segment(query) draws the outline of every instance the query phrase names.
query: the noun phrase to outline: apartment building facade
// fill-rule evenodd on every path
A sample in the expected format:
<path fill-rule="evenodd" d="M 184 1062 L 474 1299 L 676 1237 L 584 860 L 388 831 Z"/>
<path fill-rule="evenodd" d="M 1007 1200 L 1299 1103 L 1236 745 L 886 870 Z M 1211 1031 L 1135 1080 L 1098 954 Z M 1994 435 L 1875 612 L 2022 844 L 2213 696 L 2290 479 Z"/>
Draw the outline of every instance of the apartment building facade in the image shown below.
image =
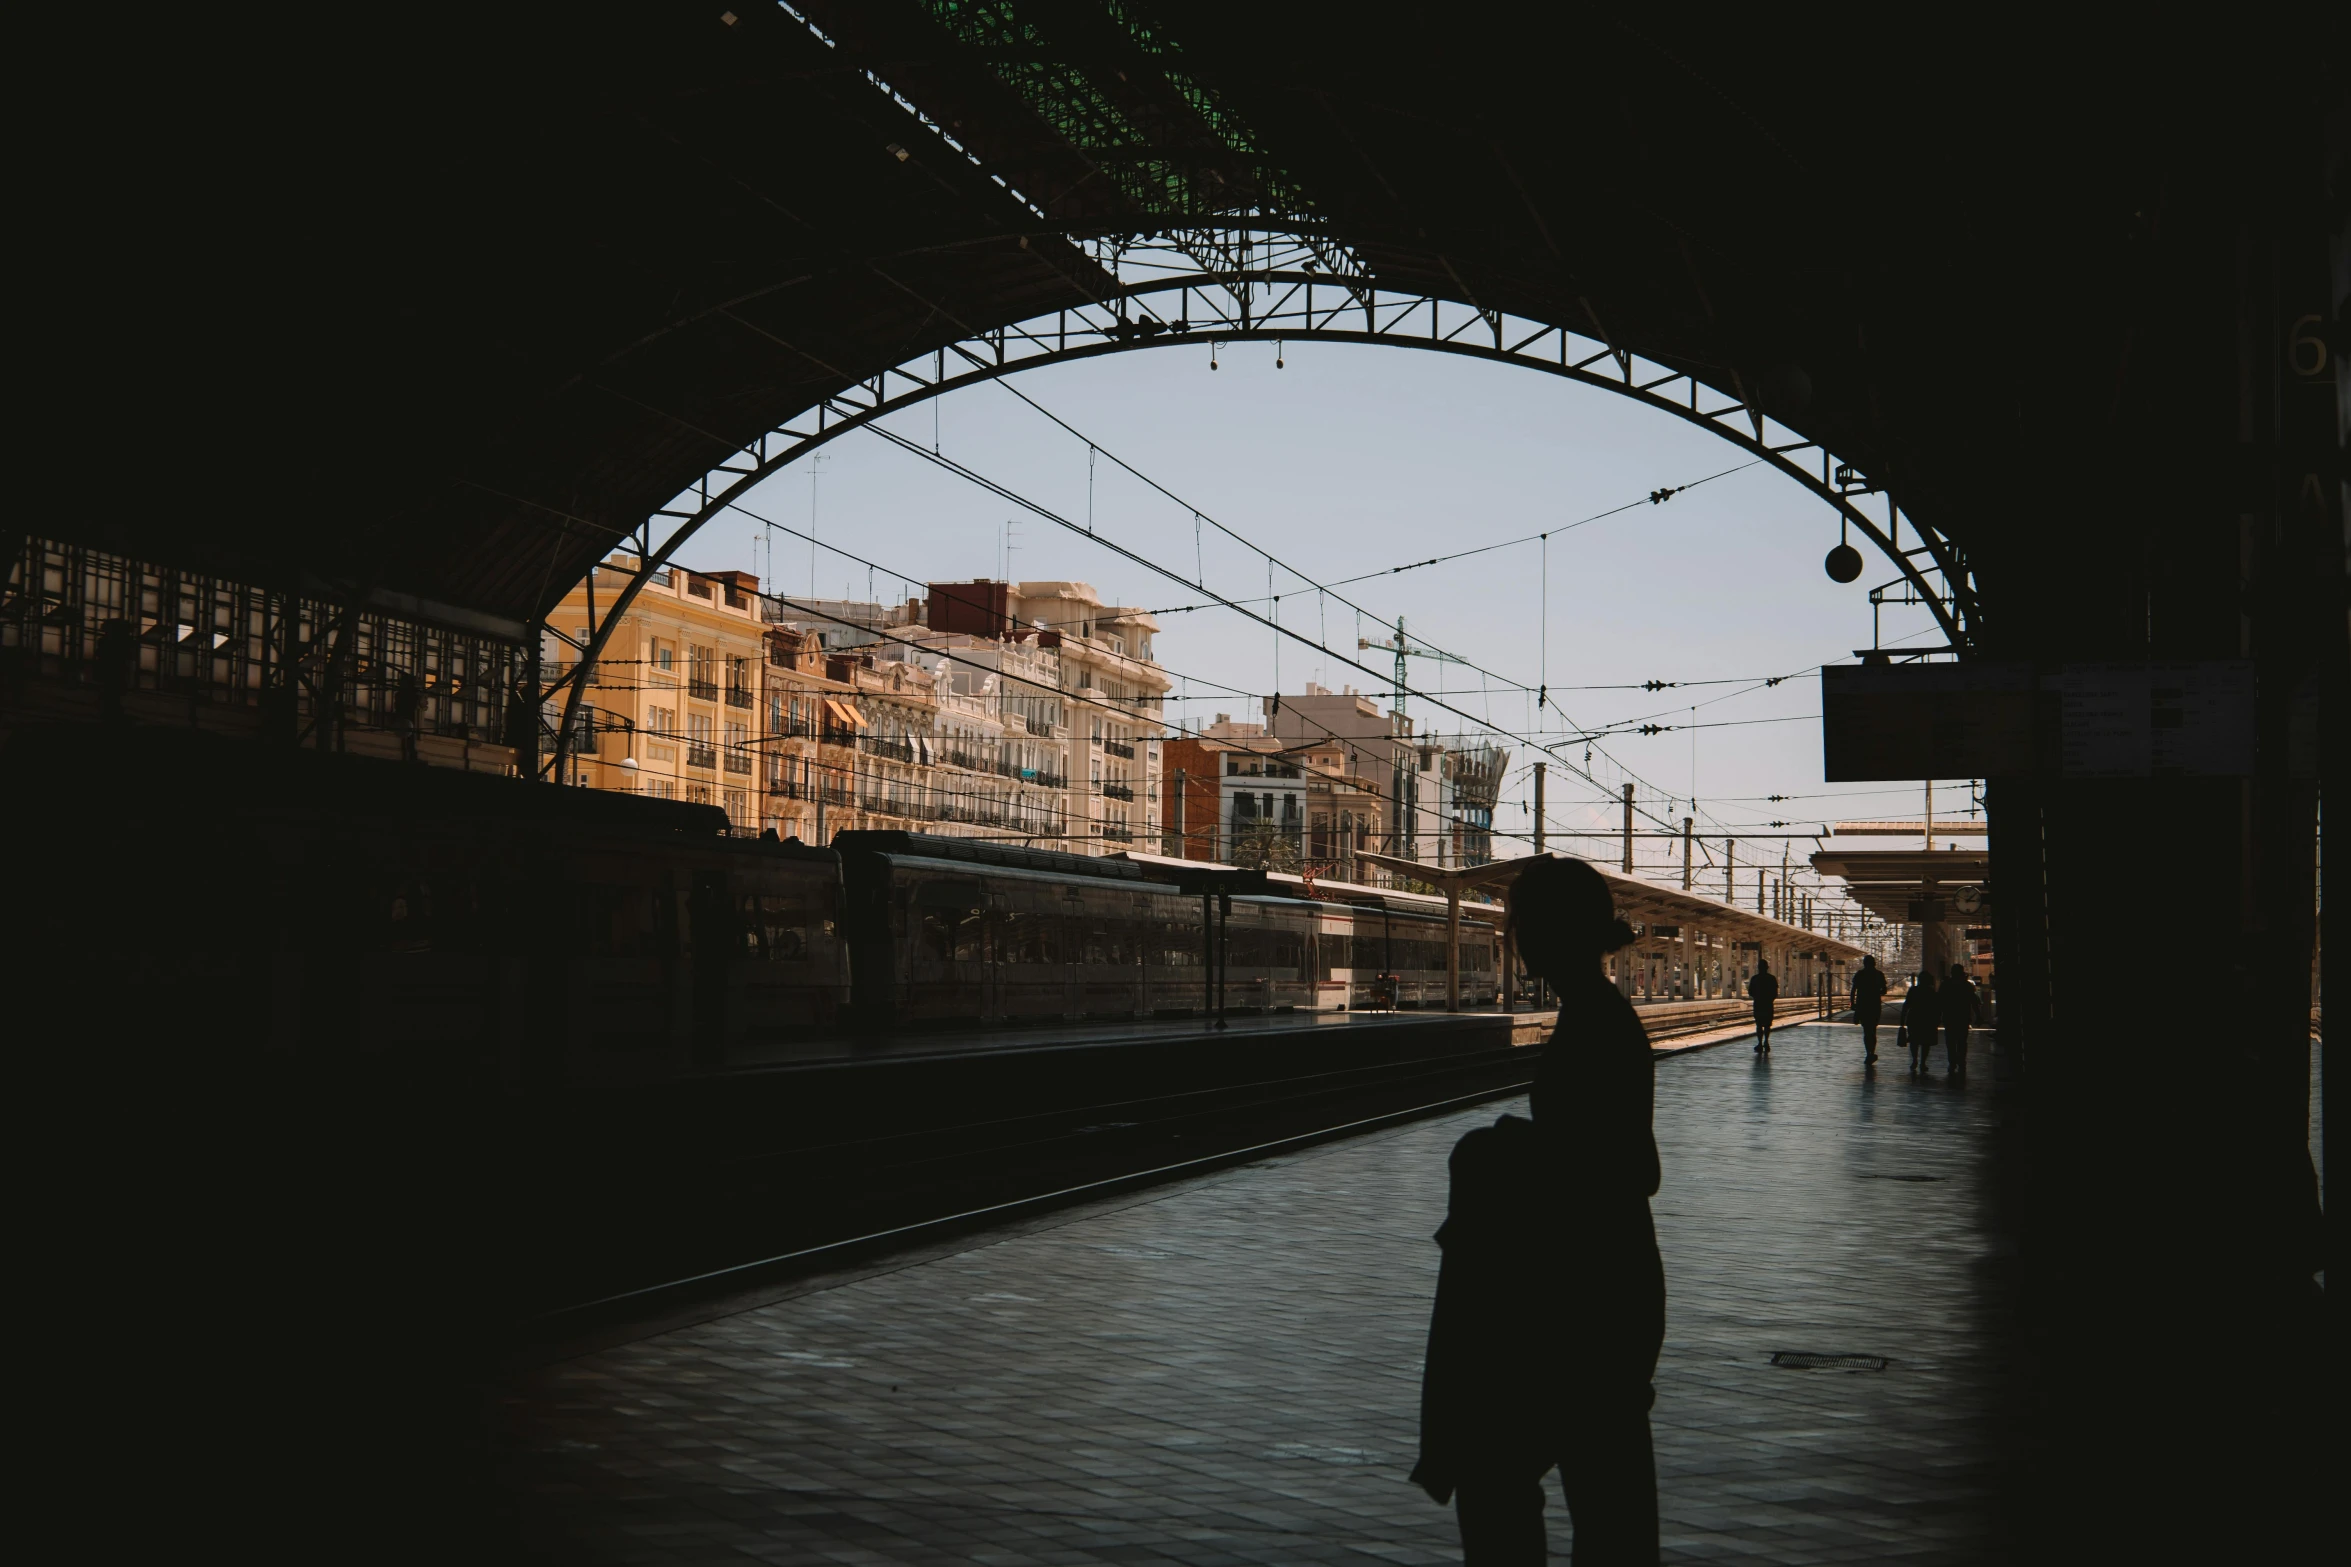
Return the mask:
<path fill-rule="evenodd" d="M 1097 855 L 1157 841 L 1160 714 L 1169 682 L 1150 653 L 1156 627 L 1145 610 L 1103 604 L 1091 585 L 1072 582 L 949 584 L 903 604 L 782 602 L 762 595 L 750 573 L 657 573 L 610 635 L 573 734 L 564 782 L 723 806 L 735 828 L 822 843 L 852 827 L 991 836 Z M 586 642 L 592 602 L 611 603 L 635 565 L 620 556 L 569 594 L 551 622 Z M 573 645 L 553 637 L 544 657 L 553 672 L 578 655 Z M 955 607 L 969 597 L 989 607 L 976 626 Z"/>
<path fill-rule="evenodd" d="M 757 829 L 767 811 L 758 732 L 769 654 L 756 580 L 743 573 L 703 574 L 674 569 L 655 574 L 611 633 L 588 685 L 568 748 L 564 783 L 722 806 L 736 829 Z M 566 668 L 589 635 L 591 601 L 610 605 L 633 574 L 635 561 L 621 558 L 596 568 L 551 614 L 549 623 L 577 641 L 550 638 L 541 660 L 550 674 Z"/>
<path fill-rule="evenodd" d="M 1366 847 L 1381 853 L 1416 858 L 1418 814 L 1423 778 L 1412 720 L 1405 714 L 1382 710 L 1372 698 L 1349 686 L 1336 693 L 1311 681 L 1300 694 L 1287 694 L 1264 704 L 1268 731 L 1289 743 L 1343 754 L 1343 774 L 1379 801 L 1379 820 Z M 1325 825 L 1335 836 L 1339 825 L 1334 819 Z"/>
<path fill-rule="evenodd" d="M 1299 750 L 1268 734 L 1263 724 L 1236 721 L 1223 713 L 1199 734 L 1163 741 L 1165 797 L 1171 802 L 1170 829 L 1162 836 L 1169 853 L 1184 858 L 1231 863 L 1243 846 L 1268 840 L 1280 844 L 1295 864 L 1308 864 L 1306 831 L 1310 788 L 1307 762 Z"/>

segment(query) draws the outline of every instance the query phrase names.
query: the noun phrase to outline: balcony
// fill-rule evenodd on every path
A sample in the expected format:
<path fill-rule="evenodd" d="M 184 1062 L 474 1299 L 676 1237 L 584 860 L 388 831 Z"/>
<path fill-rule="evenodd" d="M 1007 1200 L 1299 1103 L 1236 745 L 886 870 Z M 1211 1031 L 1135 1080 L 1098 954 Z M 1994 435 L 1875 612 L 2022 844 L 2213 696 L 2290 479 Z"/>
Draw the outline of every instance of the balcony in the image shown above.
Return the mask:
<path fill-rule="evenodd" d="M 748 752 L 730 749 L 726 754 L 724 760 L 724 770 L 730 773 L 749 774 L 752 770 L 752 758 Z"/>
<path fill-rule="evenodd" d="M 916 758 L 915 748 L 909 741 L 895 737 L 867 736 L 864 740 L 864 747 L 870 754 L 903 762 L 913 762 Z"/>
<path fill-rule="evenodd" d="M 725 700 L 729 706 L 748 709 L 753 706 L 755 701 L 754 693 L 750 689 L 739 687 L 731 687 L 727 690 Z"/>
<path fill-rule="evenodd" d="M 1134 791 L 1131 786 L 1116 783 L 1106 782 L 1100 785 L 1100 792 L 1104 797 L 1124 801 L 1131 801 L 1135 798 Z"/>
<path fill-rule="evenodd" d="M 1131 760 L 1135 755 L 1135 748 L 1130 744 L 1114 740 L 1104 740 L 1101 747 L 1108 755 Z"/>
<path fill-rule="evenodd" d="M 1135 835 L 1130 829 L 1113 824 L 1105 823 L 1100 826 L 1100 838 L 1122 842 L 1134 842 Z"/>
<path fill-rule="evenodd" d="M 716 701 L 719 688 L 714 680 L 699 678 L 689 678 L 687 685 L 688 695 L 694 699 L 706 701 Z"/>
<path fill-rule="evenodd" d="M 690 745 L 687 749 L 687 766 L 713 770 L 717 764 L 716 751 L 711 747 Z"/>

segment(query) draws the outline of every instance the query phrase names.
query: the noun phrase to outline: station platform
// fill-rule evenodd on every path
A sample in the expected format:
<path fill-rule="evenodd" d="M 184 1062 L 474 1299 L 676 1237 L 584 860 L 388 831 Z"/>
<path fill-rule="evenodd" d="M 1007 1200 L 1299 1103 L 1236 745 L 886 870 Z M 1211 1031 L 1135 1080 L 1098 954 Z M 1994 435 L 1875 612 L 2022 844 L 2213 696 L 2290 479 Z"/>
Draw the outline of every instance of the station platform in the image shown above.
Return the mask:
<path fill-rule="evenodd" d="M 755 1291 L 507 1370 L 495 1394 L 491 1467 L 504 1514 L 532 1559 L 573 1562 L 1432 1563 L 1460 1560 L 1453 1516 L 1413 1487 L 1420 1371 L 1453 1141 L 1519 1101 L 1501 1100 Z M 1655 1206 L 1671 1296 L 1654 1423 L 1667 1561 L 1991 1561 L 2012 1545 L 2001 1476 L 2031 1452 L 2011 1309 L 2019 1265 L 1989 1175 L 2003 1092 L 1987 1069 L 1963 1087 L 1884 1063 L 1864 1074 L 1857 1027 L 1783 1024 L 1768 1064 L 1732 1042 L 1659 1060 L 1656 1121 L 1666 1180 Z M 1553 1486 L 1552 1549 L 1564 1560 L 1571 1532 Z"/>

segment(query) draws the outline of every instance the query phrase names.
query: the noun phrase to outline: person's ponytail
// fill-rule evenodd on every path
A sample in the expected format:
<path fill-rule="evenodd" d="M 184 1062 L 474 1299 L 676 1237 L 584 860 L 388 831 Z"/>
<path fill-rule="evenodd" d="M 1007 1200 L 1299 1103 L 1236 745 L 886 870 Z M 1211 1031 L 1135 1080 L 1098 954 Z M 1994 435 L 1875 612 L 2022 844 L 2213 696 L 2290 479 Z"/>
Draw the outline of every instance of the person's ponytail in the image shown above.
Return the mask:
<path fill-rule="evenodd" d="M 1603 952 L 1613 952 L 1632 945 L 1637 938 L 1632 926 L 1620 917 L 1612 921 L 1602 948 Z"/>

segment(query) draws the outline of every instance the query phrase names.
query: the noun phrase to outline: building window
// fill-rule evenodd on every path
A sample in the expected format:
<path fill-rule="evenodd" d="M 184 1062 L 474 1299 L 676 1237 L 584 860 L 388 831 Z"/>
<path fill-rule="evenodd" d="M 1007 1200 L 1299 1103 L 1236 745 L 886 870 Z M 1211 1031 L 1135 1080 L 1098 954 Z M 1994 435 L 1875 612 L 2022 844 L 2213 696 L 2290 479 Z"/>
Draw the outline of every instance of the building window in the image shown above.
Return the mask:
<path fill-rule="evenodd" d="M 690 696 L 702 700 L 715 700 L 717 696 L 717 656 L 714 649 L 702 646 L 692 646 L 689 650 L 688 688 Z"/>
<path fill-rule="evenodd" d="M 652 644 L 652 663 L 654 668 L 665 673 L 674 673 L 676 648 L 674 644 L 656 640 Z"/>
<path fill-rule="evenodd" d="M 688 766 L 711 768 L 716 766 L 714 739 L 714 720 L 707 714 L 689 714 L 687 720 Z"/>

